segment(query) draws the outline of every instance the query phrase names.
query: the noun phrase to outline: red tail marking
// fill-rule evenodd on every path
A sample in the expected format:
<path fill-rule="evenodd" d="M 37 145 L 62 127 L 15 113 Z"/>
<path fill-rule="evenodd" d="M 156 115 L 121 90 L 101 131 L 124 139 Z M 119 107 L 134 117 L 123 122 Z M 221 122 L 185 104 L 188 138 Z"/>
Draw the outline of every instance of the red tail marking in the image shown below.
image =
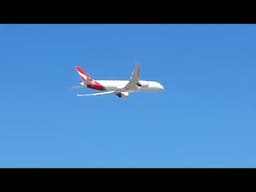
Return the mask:
<path fill-rule="evenodd" d="M 88 76 L 88 75 L 80 66 L 76 66 L 76 70 L 85 75 Z"/>
<path fill-rule="evenodd" d="M 90 81 L 89 85 L 88 83 L 87 86 L 89 88 L 90 88 L 98 90 L 105 90 L 105 88 L 99 83 L 91 78 L 80 66 L 76 66 L 76 69 L 80 77 L 83 82 L 87 82 L 88 78 Z"/>
<path fill-rule="evenodd" d="M 101 84 L 94 80 L 88 85 L 86 86 L 89 88 L 90 88 L 98 90 L 106 90 Z"/>
<path fill-rule="evenodd" d="M 79 66 L 76 66 L 76 69 L 79 74 L 80 77 L 82 81 L 87 81 L 87 79 L 91 80 L 90 76 Z"/>

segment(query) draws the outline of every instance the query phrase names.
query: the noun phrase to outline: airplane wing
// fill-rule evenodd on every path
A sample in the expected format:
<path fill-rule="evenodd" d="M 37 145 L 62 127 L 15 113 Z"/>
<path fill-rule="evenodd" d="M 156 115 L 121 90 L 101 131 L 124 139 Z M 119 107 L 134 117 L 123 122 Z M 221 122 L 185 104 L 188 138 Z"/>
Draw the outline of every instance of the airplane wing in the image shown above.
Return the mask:
<path fill-rule="evenodd" d="M 140 68 L 138 64 L 136 64 L 133 72 L 130 78 L 130 80 L 126 86 L 123 88 L 130 90 L 132 90 L 137 89 L 138 81 L 139 83 L 140 73 Z"/>
<path fill-rule="evenodd" d="M 114 91 L 108 91 L 104 92 L 97 93 L 87 94 L 77 94 L 77 96 L 96 96 L 103 95 L 112 94 L 116 92 Z"/>

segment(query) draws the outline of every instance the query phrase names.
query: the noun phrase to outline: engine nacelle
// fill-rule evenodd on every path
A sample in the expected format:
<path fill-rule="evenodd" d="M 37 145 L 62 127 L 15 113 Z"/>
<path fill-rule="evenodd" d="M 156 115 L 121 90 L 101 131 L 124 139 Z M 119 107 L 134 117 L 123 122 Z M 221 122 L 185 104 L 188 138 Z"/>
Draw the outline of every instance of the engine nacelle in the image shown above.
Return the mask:
<path fill-rule="evenodd" d="M 129 95 L 129 93 L 127 92 L 121 92 L 117 94 L 119 96 L 117 97 L 123 98 L 127 98 Z"/>

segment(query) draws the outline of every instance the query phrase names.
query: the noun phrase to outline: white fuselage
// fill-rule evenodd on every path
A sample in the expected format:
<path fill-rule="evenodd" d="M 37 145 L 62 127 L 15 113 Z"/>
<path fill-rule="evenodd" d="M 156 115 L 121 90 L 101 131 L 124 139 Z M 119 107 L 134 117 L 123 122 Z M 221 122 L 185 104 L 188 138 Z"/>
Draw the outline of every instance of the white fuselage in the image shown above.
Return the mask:
<path fill-rule="evenodd" d="M 120 91 L 135 92 L 139 92 L 156 91 L 160 91 L 164 89 L 162 85 L 158 82 L 154 81 L 150 81 L 140 80 L 139 82 L 140 86 L 135 90 L 128 90 L 123 88 L 127 85 L 127 83 L 130 81 L 126 80 L 95 80 L 99 83 L 108 91 Z"/>

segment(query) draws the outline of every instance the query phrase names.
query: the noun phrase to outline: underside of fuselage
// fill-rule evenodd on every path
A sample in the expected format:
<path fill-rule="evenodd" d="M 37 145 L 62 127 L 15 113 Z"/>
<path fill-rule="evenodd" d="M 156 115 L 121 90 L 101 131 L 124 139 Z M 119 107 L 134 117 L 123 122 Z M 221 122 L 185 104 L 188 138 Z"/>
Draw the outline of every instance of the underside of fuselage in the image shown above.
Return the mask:
<path fill-rule="evenodd" d="M 97 80 L 98 83 L 102 85 L 105 89 L 106 90 L 110 91 L 112 90 L 116 90 L 123 89 L 129 81 L 125 80 Z"/>
<path fill-rule="evenodd" d="M 136 89 L 134 89 L 130 90 L 125 88 L 129 81 L 125 80 L 97 80 L 98 83 L 103 87 L 104 87 L 104 90 L 111 91 L 125 91 L 129 92 L 152 91 L 160 91 L 158 90 L 162 88 L 161 87 L 159 88 L 158 82 L 150 81 L 140 80 L 137 84 L 137 85 Z"/>

